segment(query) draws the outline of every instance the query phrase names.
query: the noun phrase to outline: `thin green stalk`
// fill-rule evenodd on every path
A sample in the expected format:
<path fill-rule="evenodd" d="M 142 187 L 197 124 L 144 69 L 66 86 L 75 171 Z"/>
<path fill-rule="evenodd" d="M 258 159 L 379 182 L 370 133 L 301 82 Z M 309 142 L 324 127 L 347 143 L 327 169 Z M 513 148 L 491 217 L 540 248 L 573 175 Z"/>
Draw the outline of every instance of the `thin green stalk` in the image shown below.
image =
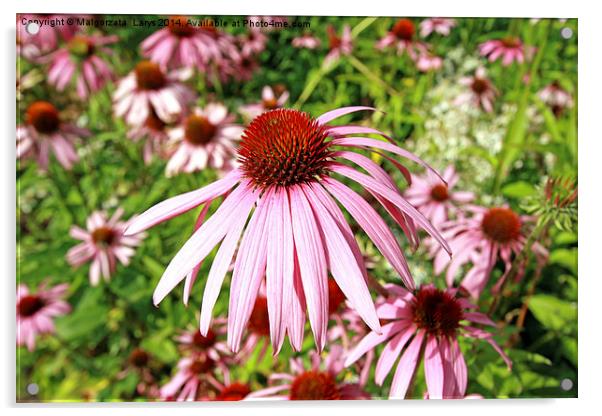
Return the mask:
<path fill-rule="evenodd" d="M 396 90 L 383 80 L 375 74 L 366 66 L 360 61 L 352 55 L 349 55 L 347 58 L 352 65 L 360 72 L 369 79 L 376 83 L 380 85 L 391 95 L 401 95 L 401 93 Z"/>

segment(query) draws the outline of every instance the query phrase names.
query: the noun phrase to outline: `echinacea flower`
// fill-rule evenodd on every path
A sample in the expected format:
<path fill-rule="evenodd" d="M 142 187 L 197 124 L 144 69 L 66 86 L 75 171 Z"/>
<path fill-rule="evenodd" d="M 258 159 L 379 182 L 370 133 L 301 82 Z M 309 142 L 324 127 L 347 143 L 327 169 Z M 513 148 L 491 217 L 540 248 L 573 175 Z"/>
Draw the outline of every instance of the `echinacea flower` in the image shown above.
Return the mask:
<path fill-rule="evenodd" d="M 470 192 L 456 191 L 451 191 L 460 179 L 452 164 L 445 169 L 442 176 L 447 183 L 447 185 L 439 179 L 428 172 L 422 176 L 412 175 L 412 185 L 405 191 L 404 195 L 409 202 L 413 205 L 428 219 L 436 226 L 449 219 L 450 214 L 456 213 L 456 204 L 461 204 L 469 202 L 474 199 L 474 194 Z"/>
<path fill-rule="evenodd" d="M 172 401 L 191 401 L 202 400 L 208 396 L 208 391 L 214 389 L 213 385 L 220 385 L 214 375 L 215 367 L 215 362 L 206 354 L 194 354 L 193 356 L 180 359 L 177 365 L 177 371 L 171 380 L 160 389 L 160 397 L 165 400 Z"/>
<path fill-rule="evenodd" d="M 291 41 L 293 47 L 298 48 L 315 49 L 321 45 L 321 41 L 317 38 L 308 33 L 303 34 L 303 35 L 293 38 L 292 43 Z"/>
<path fill-rule="evenodd" d="M 170 143 L 178 146 L 167 164 L 166 171 L 167 175 L 171 176 L 179 172 L 191 172 L 203 170 L 208 166 L 219 170 L 226 171 L 232 169 L 235 156 L 235 144 L 240 138 L 243 131 L 243 127 L 233 123 L 235 116 L 229 115 L 227 109 L 222 103 L 210 103 L 204 108 L 194 108 L 189 115 L 184 118 L 180 126 L 174 128 L 169 131 Z"/>
<path fill-rule="evenodd" d="M 438 17 L 434 18 L 430 18 L 423 20 L 420 24 L 420 34 L 422 37 L 426 37 L 433 33 L 437 33 L 443 36 L 448 36 L 451 30 L 456 24 L 456 20 L 449 18 L 445 18 Z"/>
<path fill-rule="evenodd" d="M 283 107 L 289 97 L 289 93 L 282 85 L 278 85 L 273 88 L 270 86 L 263 86 L 261 97 L 261 102 L 241 106 L 239 110 L 244 117 L 250 120 L 254 119 L 257 116 L 267 111 Z"/>
<path fill-rule="evenodd" d="M 573 100 L 570 94 L 560 85 L 558 81 L 554 81 L 539 91 L 538 96 L 546 105 L 548 105 L 556 117 L 560 116 L 566 108 L 570 108 L 573 104 Z"/>
<path fill-rule="evenodd" d="M 427 52 L 419 55 L 416 61 L 416 66 L 419 71 L 424 72 L 436 71 L 442 68 L 443 62 L 442 58 L 431 54 Z"/>
<path fill-rule="evenodd" d="M 86 99 L 90 93 L 98 91 L 109 81 L 113 79 L 113 72 L 105 61 L 101 57 L 101 53 L 110 54 L 110 50 L 104 46 L 118 41 L 116 36 L 76 35 L 69 40 L 66 47 L 58 50 L 49 56 L 50 64 L 48 72 L 48 83 L 56 87 L 59 92 L 63 91 L 70 81 L 74 82 L 77 93 L 81 99 Z"/>
<path fill-rule="evenodd" d="M 243 55 L 249 55 L 258 54 L 265 50 L 266 45 L 268 40 L 267 36 L 259 29 L 255 28 L 251 28 L 247 33 L 238 37 L 238 41 L 240 45 L 241 53 Z"/>
<path fill-rule="evenodd" d="M 45 101 L 35 101 L 26 109 L 25 124 L 17 126 L 16 134 L 17 146 L 17 158 L 32 157 L 36 158 L 40 169 L 47 170 L 49 161 L 49 155 L 52 150 L 58 161 L 64 168 L 70 170 L 79 159 L 74 147 L 73 142 L 80 138 L 90 136 L 89 131 L 63 121 L 59 111 L 52 103 Z"/>
<path fill-rule="evenodd" d="M 136 394 L 147 399 L 156 399 L 160 398 L 159 389 L 155 376 L 152 370 L 152 357 L 150 353 L 139 347 L 137 347 L 132 349 L 128 357 L 126 367 L 117 376 L 118 380 L 123 380 L 131 374 L 136 374 L 138 378 L 138 383 L 136 386 Z"/>
<path fill-rule="evenodd" d="M 380 327 L 367 286 L 364 260 L 349 225 L 334 199 L 339 201 L 364 230 L 398 273 L 407 287 L 413 288 L 414 284 L 400 246 L 382 217 L 357 193 L 332 176 L 336 174 L 353 180 L 372 193 L 413 242 L 417 241 L 414 221 L 448 249 L 447 244 L 428 220 L 403 198 L 393 179 L 379 166 L 353 149 L 369 149 L 376 152 L 385 151 L 410 159 L 432 170 L 427 164 L 409 152 L 389 142 L 363 137 L 351 137 L 352 134 L 384 134 L 372 128 L 360 126 L 328 126 L 328 122 L 341 116 L 363 110 L 375 110 L 369 107 L 347 107 L 328 112 L 316 118 L 298 110 L 278 109 L 264 113 L 252 121 L 243 134 L 238 150 L 239 166 L 223 178 L 200 189 L 171 198 L 151 208 L 132 222 L 125 235 L 135 234 L 178 215 L 225 195 L 224 201 L 209 219 L 198 222 L 199 227 L 171 261 L 154 292 L 153 298 L 156 305 L 178 284 L 185 279 L 188 288 L 197 276 L 192 272 L 223 239 L 207 277 L 201 312 L 201 332 L 205 334 L 209 327 L 213 307 L 240 240 L 232 274 L 228 320 L 228 344 L 235 353 L 239 350 L 243 331 L 249 319 L 264 276 L 266 281 L 271 340 L 276 352 L 280 350 L 286 330 L 294 348 L 301 349 L 306 307 L 317 347 L 321 350 L 325 343 L 328 318 L 328 269 L 352 306 L 373 330 L 378 331 Z M 382 154 L 407 176 L 409 172 L 397 161 Z M 368 175 L 342 162 L 354 163 L 366 170 Z M 255 209 L 248 224 L 247 217 Z"/>
<path fill-rule="evenodd" d="M 176 69 L 185 68 L 195 68 L 204 73 L 208 71 L 212 64 L 219 65 L 222 61 L 236 59 L 239 53 L 238 49 L 235 44 L 235 39 L 230 35 L 219 30 L 215 26 L 209 25 L 196 26 L 188 23 L 189 18 L 185 16 L 170 16 L 168 26 L 157 31 L 144 40 L 141 45 L 142 55 L 164 68 Z"/>
<path fill-rule="evenodd" d="M 147 117 L 143 124 L 131 126 L 126 136 L 133 141 L 143 141 L 143 157 L 145 164 L 149 164 L 155 154 L 162 158 L 166 158 L 168 156 L 167 145 L 169 138 L 167 129 L 169 125 L 162 120 L 161 120 L 151 108 Z"/>
<path fill-rule="evenodd" d="M 17 42 L 19 54 L 27 59 L 34 60 L 39 57 L 55 50 L 58 46 L 60 40 L 68 40 L 78 31 L 78 26 L 75 24 L 68 25 L 64 24 L 58 24 L 52 25 L 47 23 L 59 19 L 66 20 L 64 15 L 43 14 L 19 14 L 17 17 Z M 39 26 L 37 33 L 29 33 L 27 29 L 28 27 L 28 22 L 36 22 Z M 47 24 L 41 24 L 37 22 L 43 22 Z"/>
<path fill-rule="evenodd" d="M 377 42 L 376 48 L 380 50 L 390 47 L 394 47 L 399 55 L 407 53 L 410 58 L 415 61 L 422 55 L 427 54 L 427 48 L 423 43 L 415 39 L 415 24 L 409 19 L 403 18 L 398 20 L 387 34 L 387 35 Z"/>
<path fill-rule="evenodd" d="M 487 112 L 493 112 L 493 104 L 498 93 L 497 89 L 493 85 L 486 75 L 486 70 L 482 67 L 477 68 L 473 77 L 464 77 L 459 80 L 459 84 L 465 86 L 467 90 L 459 95 L 454 102 L 455 105 L 461 105 L 468 102 L 472 103 L 475 107 L 480 108 Z"/>
<path fill-rule="evenodd" d="M 351 29 L 349 25 L 344 25 L 342 31 L 342 35 L 338 36 L 333 26 L 327 26 L 327 33 L 329 44 L 329 51 L 324 60 L 324 65 L 329 65 L 338 60 L 341 56 L 350 55 L 353 49 L 353 44 L 352 40 Z"/>
<path fill-rule="evenodd" d="M 439 225 L 440 230 L 452 248 L 454 255 L 450 260 L 435 243 L 431 248 L 431 253 L 434 257 L 434 270 L 437 275 L 447 268 L 446 281 L 448 286 L 452 287 L 455 279 L 462 266 L 466 264 L 473 265 L 462 280 L 461 285 L 472 297 L 477 298 L 483 290 L 497 261 L 501 259 L 505 267 L 504 273 L 500 278 L 499 283 L 504 280 L 512 265 L 512 255 L 518 255 L 524 248 L 526 238 L 524 225 L 532 219 L 527 216 L 521 216 L 509 208 L 504 206 L 489 208 L 477 206 L 468 206 L 464 211 L 473 215 L 468 216 L 464 215 Z M 537 252 L 546 251 L 536 243 L 531 249 Z"/>
<path fill-rule="evenodd" d="M 144 123 L 153 110 L 159 119 L 166 123 L 173 122 L 178 115 L 182 113 L 195 98 L 194 93 L 185 85 L 181 81 L 185 71 L 176 71 L 169 73 L 165 73 L 158 64 L 150 61 L 141 61 L 136 65 L 135 69 L 120 81 L 113 96 L 115 116 L 125 117 L 126 122 L 131 125 L 140 125 Z"/>
<path fill-rule="evenodd" d="M 275 373 L 270 376 L 270 380 L 274 385 L 261 390 L 255 391 L 247 395 L 247 399 L 273 399 L 296 400 L 366 400 L 372 398 L 359 383 L 353 383 L 342 381 L 344 353 L 342 347 L 336 345 L 331 347 L 329 353 L 323 358 L 315 351 L 310 352 L 311 367 L 307 369 L 300 358 L 290 358 L 290 373 Z"/>
<path fill-rule="evenodd" d="M 485 340 L 499 353 L 510 369 L 511 362 L 492 337 L 490 332 L 471 326 L 475 324 L 496 326 L 485 314 L 473 310 L 477 308 L 465 299 L 456 296 L 456 289 L 439 290 L 432 285 L 422 285 L 415 294 L 396 285 L 390 284 L 385 286 L 391 295 L 377 306 L 378 317 L 387 321 L 380 333 L 372 332 L 362 339 L 345 361 L 346 366 L 351 365 L 365 353 L 376 348 L 380 344 L 387 342 L 378 360 L 375 372 L 375 382 L 381 386 L 398 359 L 388 398 L 404 399 L 419 363 L 422 351 L 425 375 L 429 398 L 433 399 L 464 398 L 468 379 L 466 364 L 458 343 L 459 337 L 466 337 Z"/>
<path fill-rule="evenodd" d="M 489 61 L 493 62 L 502 57 L 502 65 L 507 66 L 515 62 L 521 63 L 524 61 L 525 53 L 522 41 L 517 37 L 509 36 L 501 39 L 489 40 L 479 45 L 479 51 L 482 56 L 488 57 Z"/>
<path fill-rule="evenodd" d="M 226 320 L 222 318 L 214 320 L 210 329 L 204 335 L 197 329 L 182 332 L 175 338 L 178 343 L 180 348 L 183 352 L 193 356 L 200 354 L 205 354 L 210 358 L 215 366 L 219 368 L 225 373 L 232 362 L 233 358 L 222 337 L 227 333 Z"/>
<path fill-rule="evenodd" d="M 233 382 L 222 386 L 214 400 L 217 401 L 240 401 L 245 399 L 251 392 L 250 386 L 248 384 L 239 382 Z"/>
<path fill-rule="evenodd" d="M 68 303 L 62 300 L 68 288 L 68 284 L 62 284 L 49 288 L 43 283 L 35 293 L 30 292 L 26 285 L 20 284 L 17 289 L 16 311 L 17 317 L 17 345 L 21 346 L 26 345 L 29 351 L 35 350 L 35 340 L 38 335 L 55 333 L 55 329 L 53 321 L 54 318 L 69 313 L 71 309 Z"/>
<path fill-rule="evenodd" d="M 69 233 L 72 238 L 83 241 L 67 251 L 67 261 L 73 266 L 78 267 L 91 261 L 89 276 L 91 284 L 95 286 L 99 283 L 101 275 L 107 282 L 115 271 L 117 261 L 127 266 L 130 259 L 135 253 L 134 247 L 139 245 L 144 235 L 140 234 L 126 236 L 123 234 L 129 223 L 119 220 L 123 214 L 123 209 L 117 209 L 111 218 L 107 219 L 106 213 L 99 211 L 94 212 L 87 218 L 87 231 L 73 224 Z"/>

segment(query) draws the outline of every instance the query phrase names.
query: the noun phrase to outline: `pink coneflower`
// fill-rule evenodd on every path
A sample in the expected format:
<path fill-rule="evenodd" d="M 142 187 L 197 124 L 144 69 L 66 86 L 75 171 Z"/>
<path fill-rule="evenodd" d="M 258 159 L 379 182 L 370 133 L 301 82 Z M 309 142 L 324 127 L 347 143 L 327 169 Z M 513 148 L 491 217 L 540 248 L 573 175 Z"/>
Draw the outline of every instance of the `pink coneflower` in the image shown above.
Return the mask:
<path fill-rule="evenodd" d="M 136 66 L 134 70 L 121 80 L 113 96 L 115 114 L 119 117 L 124 117 L 129 125 L 142 125 L 153 111 L 164 123 L 170 123 L 194 100 L 195 96 L 193 92 L 181 82 L 182 72 L 174 72 L 167 74 L 156 63 L 149 61 L 141 61 Z"/>
<path fill-rule="evenodd" d="M 48 101 L 35 101 L 26 109 L 25 124 L 17 126 L 16 134 L 17 146 L 17 158 L 32 157 L 36 158 L 40 169 L 47 170 L 49 161 L 49 155 L 52 150 L 58 162 L 68 171 L 79 160 L 73 142 L 80 138 L 90 136 L 89 131 L 63 121 L 58 109 Z"/>
<path fill-rule="evenodd" d="M 375 372 L 375 382 L 381 386 L 399 357 L 388 398 L 404 398 L 418 366 L 422 351 L 424 351 L 424 368 L 428 394 L 431 399 L 452 398 L 464 398 L 467 384 L 467 368 L 458 343 L 459 336 L 486 340 L 499 353 L 510 369 L 512 363 L 487 331 L 473 327 L 472 324 L 495 325 L 485 314 L 473 311 L 476 307 L 465 299 L 456 297 L 456 289 L 440 290 L 431 285 L 424 285 L 414 294 L 396 285 L 386 285 L 391 295 L 388 299 L 379 304 L 377 309 L 379 318 L 388 322 L 382 329 L 382 334 L 372 332 L 363 339 L 345 361 L 346 366 L 351 365 L 364 354 L 378 345 L 388 341 L 380 355 Z"/>
<path fill-rule="evenodd" d="M 257 116 L 267 111 L 283 107 L 289 97 L 289 93 L 283 86 L 279 85 L 273 88 L 269 86 L 263 86 L 262 93 L 261 102 L 241 106 L 239 110 L 242 115 L 250 120 L 254 119 Z"/>
<path fill-rule="evenodd" d="M 153 155 L 157 155 L 162 158 L 167 158 L 168 154 L 166 147 L 169 138 L 167 130 L 168 124 L 166 123 L 158 117 L 152 108 L 151 108 L 147 117 L 143 124 L 139 125 L 131 126 L 127 134 L 127 137 L 134 141 L 143 141 L 143 158 L 146 164 L 150 164 Z"/>
<path fill-rule="evenodd" d="M 251 390 L 248 384 L 239 382 L 235 382 L 225 385 L 223 385 L 218 394 L 215 398 L 216 401 L 240 401 L 245 399 L 251 392 Z"/>
<path fill-rule="evenodd" d="M 127 234 L 134 234 L 225 195 L 224 201 L 215 213 L 198 228 L 170 263 L 156 289 L 153 298 L 156 305 L 180 282 L 223 240 L 211 267 L 205 288 L 201 313 L 201 332 L 206 333 L 217 296 L 244 230 L 235 260 L 230 290 L 228 344 L 235 353 L 239 350 L 243 331 L 249 319 L 261 284 L 265 275 L 272 344 L 279 352 L 287 330 L 294 348 L 301 348 L 306 306 L 318 350 L 325 344 L 328 318 L 328 269 L 352 306 L 371 328 L 378 331 L 380 327 L 367 286 L 364 260 L 350 228 L 336 202 L 340 202 L 364 230 L 410 288 L 414 286 L 407 264 L 397 241 L 382 217 L 358 194 L 332 176 L 337 174 L 359 183 L 381 203 L 400 227 L 415 241 L 414 221 L 448 248 L 447 244 L 428 220 L 403 198 L 393 179 L 379 166 L 353 149 L 391 152 L 429 167 L 410 152 L 385 141 L 348 135 L 369 133 L 385 135 L 377 130 L 361 126 L 327 126 L 328 122 L 343 115 L 363 110 L 375 110 L 369 107 L 347 107 L 328 112 L 315 119 L 305 112 L 289 109 L 273 110 L 262 114 L 252 121 L 243 134 L 238 150 L 239 166 L 222 179 L 202 188 L 167 200 L 148 210 L 135 220 L 127 230 Z M 370 174 L 365 174 L 341 161 L 357 164 Z M 384 155 L 408 176 L 409 172 L 398 162 Z M 254 212 L 246 228 L 247 219 L 254 208 Z"/>
<path fill-rule="evenodd" d="M 127 364 L 124 370 L 117 374 L 117 379 L 122 380 L 132 373 L 136 374 L 139 380 L 136 386 L 136 394 L 147 399 L 156 399 L 160 398 L 159 389 L 156 379 L 151 368 L 152 357 L 147 351 L 139 347 L 135 347 L 131 352 L 127 360 Z"/>
<path fill-rule="evenodd" d="M 252 355 L 257 347 L 261 345 L 261 349 L 258 355 L 258 359 L 262 360 L 266 353 L 270 342 L 270 328 L 269 315 L 267 301 L 267 297 L 260 294 L 257 297 L 247 325 L 247 335 L 240 352 L 239 351 L 238 357 L 248 357 Z"/>
<path fill-rule="evenodd" d="M 152 61 L 157 63 L 163 68 L 196 68 L 200 71 L 207 72 L 211 64 L 219 64 L 224 60 L 237 59 L 239 52 L 235 42 L 235 38 L 211 25 L 195 26 L 188 23 L 188 16 L 171 16 L 167 27 L 159 30 L 144 40 L 141 45 L 142 55 Z"/>
<path fill-rule="evenodd" d="M 127 267 L 130 259 L 135 253 L 134 247 L 138 246 L 144 236 L 143 234 L 129 235 L 125 236 L 123 232 L 128 226 L 129 222 L 119 221 L 124 211 L 118 208 L 111 218 L 107 219 L 106 213 L 99 211 L 94 212 L 87 218 L 87 231 L 73 224 L 70 230 L 70 237 L 83 241 L 69 250 L 67 254 L 67 261 L 73 266 L 78 267 L 88 262 L 92 262 L 89 271 L 90 283 L 95 286 L 99 283 L 101 275 L 107 282 L 116 268 L 116 260 Z"/>
<path fill-rule="evenodd" d="M 376 45 L 376 49 L 382 49 L 390 47 L 395 47 L 399 56 L 405 53 L 413 60 L 417 60 L 422 55 L 424 55 L 428 52 L 426 46 L 421 42 L 415 39 L 415 25 L 410 19 L 402 18 L 397 21 L 388 34 L 379 41 Z"/>
<path fill-rule="evenodd" d="M 247 34 L 239 36 L 238 40 L 241 48 L 241 55 L 251 55 L 258 54 L 264 51 L 268 40 L 268 37 L 259 29 L 255 28 L 251 28 Z"/>
<path fill-rule="evenodd" d="M 311 368 L 306 369 L 301 358 L 291 358 L 290 363 L 291 373 L 278 373 L 270 375 L 270 381 L 275 382 L 273 386 L 253 392 L 246 397 L 250 399 L 262 398 L 292 400 L 354 400 L 371 399 L 369 393 L 365 392 L 360 384 L 340 381 L 343 370 L 343 349 L 336 345 L 331 348 L 329 353 L 324 359 L 315 351 L 310 352 Z"/>
<path fill-rule="evenodd" d="M 321 41 L 317 38 L 308 33 L 303 34 L 303 35 L 293 38 L 292 43 L 291 41 L 293 47 L 298 48 L 315 49 L 321 45 Z"/>
<path fill-rule="evenodd" d="M 486 70 L 482 67 L 477 68 L 473 77 L 464 77 L 459 80 L 459 83 L 468 89 L 457 97 L 454 102 L 457 106 L 469 102 L 475 106 L 482 109 L 487 112 L 492 112 L 495 98 L 498 94 L 497 90 L 486 76 Z"/>
<path fill-rule="evenodd" d="M 54 318 L 69 313 L 71 309 L 68 303 L 62 300 L 68 288 L 68 284 L 61 284 L 48 289 L 44 282 L 38 289 L 36 293 L 31 293 L 26 285 L 20 284 L 17 289 L 16 311 L 17 317 L 17 345 L 21 346 L 26 345 L 29 351 L 35 350 L 35 340 L 38 335 L 54 333 L 55 329 L 53 321 Z"/>
<path fill-rule="evenodd" d="M 462 216 L 456 219 L 440 224 L 440 229 L 452 248 L 454 256 L 451 260 L 441 251 L 435 243 L 431 250 L 431 254 L 435 256 L 434 265 L 435 274 L 441 273 L 447 266 L 446 280 L 449 287 L 453 285 L 456 275 L 463 265 L 469 263 L 473 265 L 462 281 L 461 286 L 474 298 L 478 297 L 488 282 L 491 272 L 499 258 L 504 262 L 505 272 L 498 282 L 502 282 L 511 267 L 512 256 L 517 255 L 523 250 L 526 240 L 524 224 L 532 219 L 526 216 L 520 216 L 508 207 L 501 207 L 487 208 L 476 206 L 471 206 L 466 209 L 472 216 Z M 546 251 L 536 243 L 533 247 L 535 252 Z"/>
<path fill-rule="evenodd" d="M 486 57 L 488 56 L 489 61 L 493 62 L 502 56 L 502 65 L 507 66 L 515 61 L 521 63 L 524 61 L 524 48 L 522 42 L 518 37 L 509 36 L 502 39 L 489 40 L 479 45 L 479 50 L 481 55 Z"/>
<path fill-rule="evenodd" d="M 427 52 L 427 53 L 421 53 L 416 61 L 416 66 L 419 71 L 424 72 L 436 71 L 442 68 L 443 62 L 442 58 L 431 54 Z"/>
<path fill-rule="evenodd" d="M 47 23 L 55 19 L 66 19 L 65 15 L 39 14 L 19 14 L 17 17 L 17 42 L 19 55 L 31 60 L 53 51 L 57 48 L 60 40 L 68 40 L 76 33 L 78 26 L 74 24 L 69 25 L 65 24 L 49 25 L 51 24 L 40 24 L 38 32 L 34 34 L 30 34 L 27 30 L 27 22 L 34 21 Z"/>
<path fill-rule="evenodd" d="M 227 332 L 226 320 L 221 318 L 215 320 L 210 328 L 204 336 L 198 329 L 183 332 L 176 337 L 176 340 L 179 344 L 182 351 L 191 355 L 206 354 L 212 361 L 213 365 L 222 370 L 222 372 L 227 373 L 228 368 L 232 363 L 233 358 L 226 344 L 222 339 Z"/>
<path fill-rule="evenodd" d="M 456 20 L 449 18 L 442 18 L 438 17 L 436 18 L 430 18 L 423 20 L 420 24 L 420 34 L 422 37 L 426 37 L 435 32 L 443 36 L 448 36 L 452 28 L 456 25 Z"/>
<path fill-rule="evenodd" d="M 224 171 L 232 169 L 235 156 L 235 142 L 239 140 L 244 128 L 233 123 L 234 116 L 228 114 L 228 109 L 221 103 L 210 103 L 204 108 L 194 108 L 190 114 L 182 120 L 181 125 L 169 131 L 169 136 L 172 142 L 177 144 L 178 148 L 171 157 L 167 165 L 166 170 L 168 177 L 180 172 L 192 172 L 202 170 L 209 166 Z"/>
<path fill-rule="evenodd" d="M 97 36 L 75 35 L 68 43 L 66 47 L 58 50 L 49 57 L 51 63 L 48 72 L 48 84 L 55 86 L 59 93 L 63 91 L 70 81 L 75 82 L 76 90 L 80 98 L 85 99 L 91 93 L 99 90 L 109 81 L 113 79 L 113 73 L 106 62 L 102 59 L 99 53 L 110 54 L 110 50 L 103 46 L 117 41 L 117 36 Z"/>
<path fill-rule="evenodd" d="M 327 26 L 327 33 L 329 44 L 329 51 L 324 60 L 324 64 L 328 65 L 337 60 L 342 56 L 349 55 L 352 53 L 353 47 L 351 29 L 349 25 L 345 25 L 342 30 L 342 34 L 339 38 L 333 26 Z"/>
<path fill-rule="evenodd" d="M 404 195 L 409 202 L 413 205 L 427 218 L 436 226 L 449 219 L 449 215 L 456 211 L 456 204 L 461 204 L 469 202 L 474 199 L 474 194 L 470 192 L 457 191 L 453 192 L 452 189 L 457 184 L 459 177 L 452 165 L 446 168 L 442 175 L 447 183 L 447 185 L 438 178 L 428 172 L 422 176 L 412 176 L 412 185 L 405 191 Z"/>
<path fill-rule="evenodd" d="M 550 84 L 539 91 L 538 95 L 541 100 L 550 107 L 556 117 L 560 116 L 566 108 L 572 107 L 573 103 L 571 95 L 556 81 L 555 81 Z"/>
<path fill-rule="evenodd" d="M 165 400 L 172 401 L 193 401 L 207 399 L 209 391 L 213 390 L 215 385 L 220 385 L 214 374 L 215 368 L 215 362 L 206 354 L 196 354 L 192 356 L 180 359 L 177 366 L 177 371 L 171 380 L 160 389 L 160 397 Z"/>

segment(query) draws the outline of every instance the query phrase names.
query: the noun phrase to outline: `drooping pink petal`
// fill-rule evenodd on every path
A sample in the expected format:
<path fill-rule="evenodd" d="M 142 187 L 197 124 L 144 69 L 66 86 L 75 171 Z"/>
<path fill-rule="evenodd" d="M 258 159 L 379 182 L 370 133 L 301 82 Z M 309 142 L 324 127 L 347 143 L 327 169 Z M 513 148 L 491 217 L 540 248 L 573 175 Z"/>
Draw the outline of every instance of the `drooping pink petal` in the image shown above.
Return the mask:
<path fill-rule="evenodd" d="M 425 334 L 423 331 L 419 331 L 404 352 L 398 364 L 392 383 L 389 395 L 389 398 L 397 398 L 404 399 L 411 380 L 414 374 Z"/>
<path fill-rule="evenodd" d="M 425 377 L 429 396 L 430 399 L 442 399 L 443 397 L 444 373 L 442 361 L 436 336 L 428 335 L 427 337 L 424 358 Z"/>
<path fill-rule="evenodd" d="M 408 326 L 407 322 L 392 322 L 382 326 L 380 334 L 372 331 L 365 336 L 348 355 L 345 361 L 345 366 L 348 367 L 364 355 L 368 351 L 372 349 L 376 346 L 384 342 Z"/>
<path fill-rule="evenodd" d="M 378 385 L 382 385 L 398 357 L 410 338 L 416 331 L 416 326 L 412 324 L 408 324 L 408 326 L 395 335 L 385 346 L 377 363 L 375 371 L 375 381 Z"/>

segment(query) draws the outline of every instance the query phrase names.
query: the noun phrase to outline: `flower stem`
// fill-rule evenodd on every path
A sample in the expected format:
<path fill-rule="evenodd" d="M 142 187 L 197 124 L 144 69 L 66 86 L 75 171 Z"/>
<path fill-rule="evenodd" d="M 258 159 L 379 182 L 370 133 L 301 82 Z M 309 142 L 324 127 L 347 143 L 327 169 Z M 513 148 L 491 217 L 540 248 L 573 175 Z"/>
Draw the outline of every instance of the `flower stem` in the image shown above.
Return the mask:
<path fill-rule="evenodd" d="M 375 82 L 380 85 L 391 95 L 401 95 L 401 93 L 395 89 L 375 74 L 365 65 L 355 57 L 350 54 L 347 58 L 352 65 L 360 72 L 369 79 Z"/>

